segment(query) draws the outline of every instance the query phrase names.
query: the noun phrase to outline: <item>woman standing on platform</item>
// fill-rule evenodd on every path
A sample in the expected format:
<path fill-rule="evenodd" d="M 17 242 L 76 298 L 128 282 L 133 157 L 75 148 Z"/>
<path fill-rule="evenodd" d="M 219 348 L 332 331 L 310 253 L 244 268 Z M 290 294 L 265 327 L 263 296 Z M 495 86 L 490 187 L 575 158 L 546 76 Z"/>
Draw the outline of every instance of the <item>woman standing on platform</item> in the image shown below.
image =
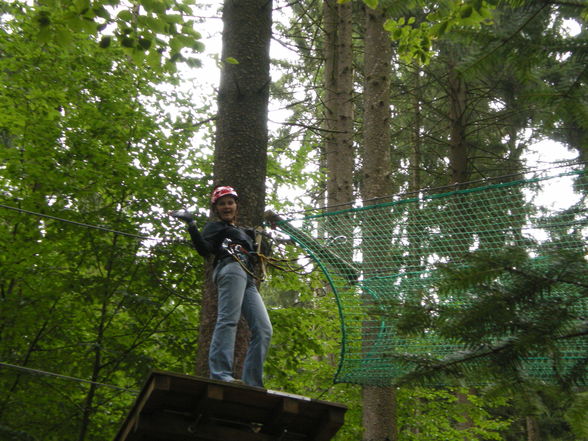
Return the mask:
<path fill-rule="evenodd" d="M 197 228 L 194 217 L 191 213 L 182 210 L 169 213 L 174 217 L 186 222 L 194 246 L 202 257 L 214 256 L 213 280 L 218 289 L 218 301 L 217 318 L 209 351 L 210 378 L 232 382 L 238 382 L 233 375 L 233 362 L 237 328 L 241 313 L 245 318 L 252 333 L 244 363 L 242 381 L 251 386 L 263 387 L 263 366 L 272 335 L 272 326 L 265 306 L 257 289 L 253 273 L 256 258 L 254 232 L 237 226 L 238 202 L 238 195 L 234 188 L 227 186 L 217 186 L 212 193 L 211 200 L 213 213 L 218 217 L 219 221 L 207 222 L 201 232 Z"/>

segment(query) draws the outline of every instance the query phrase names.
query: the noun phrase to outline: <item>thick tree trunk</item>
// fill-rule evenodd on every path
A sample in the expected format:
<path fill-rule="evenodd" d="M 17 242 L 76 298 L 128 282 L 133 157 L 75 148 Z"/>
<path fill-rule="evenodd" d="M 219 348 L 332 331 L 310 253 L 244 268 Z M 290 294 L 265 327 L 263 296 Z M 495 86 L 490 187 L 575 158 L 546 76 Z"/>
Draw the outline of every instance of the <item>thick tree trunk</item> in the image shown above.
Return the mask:
<path fill-rule="evenodd" d="M 363 435 L 363 441 L 394 441 L 398 439 L 397 435 L 396 408 L 396 390 L 392 388 L 384 387 L 364 386 L 362 389 L 363 421 L 362 421 L 364 430 Z"/>
<path fill-rule="evenodd" d="M 376 203 L 371 199 L 388 195 L 391 189 L 390 152 L 390 76 L 391 44 L 383 26 L 385 18 L 380 6 L 376 11 L 366 7 L 365 19 L 364 98 L 364 115 L 362 196 L 366 204 Z M 393 441 L 397 439 L 396 411 L 396 393 L 395 388 L 364 386 L 362 390 L 364 441 Z M 380 253 L 375 254 L 370 245 L 370 237 L 381 233 L 365 227 L 363 233 L 366 246 L 363 251 L 366 267 L 375 268 L 386 263 Z M 373 336 L 370 331 L 376 325 L 367 320 L 364 324 L 364 348 L 369 351 Z M 370 302 L 370 298 L 366 295 L 364 302 Z"/>
<path fill-rule="evenodd" d="M 238 221 L 240 225 L 252 227 L 262 223 L 264 209 L 267 154 L 267 118 L 270 80 L 269 71 L 269 47 L 271 38 L 272 0 L 226 0 L 223 7 L 223 42 L 222 57 L 223 63 L 218 98 L 218 110 L 214 162 L 214 185 L 229 185 L 235 187 L 240 195 Z M 208 350 L 216 318 L 216 289 L 211 280 L 211 266 L 209 261 L 206 266 L 206 280 L 201 311 L 196 370 L 199 375 L 208 375 Z M 248 333 L 242 319 L 235 349 L 235 370 L 238 378 L 247 346 Z M 226 62 L 228 58 L 236 59 L 237 63 Z"/>
<path fill-rule="evenodd" d="M 353 88 L 352 19 L 351 2 L 339 3 L 335 0 L 326 0 L 323 5 L 323 13 L 325 32 L 325 95 L 324 99 L 325 109 L 324 122 L 327 135 L 325 146 L 326 161 L 328 173 L 327 190 L 327 206 L 332 207 L 337 205 L 337 209 L 345 208 L 340 205 L 348 203 L 353 200 L 353 174 L 354 166 L 353 143 L 353 113 L 352 92 Z"/>
<path fill-rule="evenodd" d="M 235 58 L 239 64 L 233 64 L 225 61 L 222 68 L 218 100 L 218 109 L 214 163 L 214 184 L 231 185 L 239 190 L 240 197 L 239 218 L 241 223 L 257 224 L 262 221 L 264 208 L 267 155 L 267 118 L 270 80 L 269 71 L 269 47 L 271 36 L 271 22 L 272 2 L 265 0 L 241 0 L 237 1 L 224 1 L 223 18 L 224 25 L 222 59 Z"/>
<path fill-rule="evenodd" d="M 373 10 L 366 7 L 364 50 L 364 117 L 363 140 L 364 155 L 363 162 L 363 195 L 364 199 L 383 196 L 389 193 L 391 183 L 390 156 L 390 62 L 392 54 L 391 45 L 387 34 L 383 27 L 385 17 L 380 8 Z"/>

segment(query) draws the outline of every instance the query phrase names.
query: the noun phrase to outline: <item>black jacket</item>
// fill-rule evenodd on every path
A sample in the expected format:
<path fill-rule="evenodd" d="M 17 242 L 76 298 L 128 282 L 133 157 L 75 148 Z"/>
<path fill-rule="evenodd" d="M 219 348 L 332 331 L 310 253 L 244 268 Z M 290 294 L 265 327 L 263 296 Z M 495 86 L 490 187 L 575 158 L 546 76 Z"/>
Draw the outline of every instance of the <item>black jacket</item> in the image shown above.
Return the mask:
<path fill-rule="evenodd" d="M 224 258 L 231 256 L 226 248 L 222 246 L 225 239 L 230 239 L 233 244 L 239 244 L 243 246 L 247 252 L 255 252 L 254 231 L 235 226 L 223 221 L 217 221 L 213 222 L 207 222 L 200 233 L 194 224 L 187 227 L 194 246 L 200 255 L 207 257 L 213 255 L 215 258 L 215 264 Z"/>

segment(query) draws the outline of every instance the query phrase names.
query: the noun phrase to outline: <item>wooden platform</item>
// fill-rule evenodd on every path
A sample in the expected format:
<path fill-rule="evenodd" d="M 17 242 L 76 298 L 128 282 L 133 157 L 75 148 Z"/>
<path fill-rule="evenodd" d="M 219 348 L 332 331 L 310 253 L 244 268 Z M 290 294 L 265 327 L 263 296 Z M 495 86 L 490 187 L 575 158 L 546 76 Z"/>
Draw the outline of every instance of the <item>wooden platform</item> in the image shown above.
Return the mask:
<path fill-rule="evenodd" d="M 305 397 L 186 375 L 154 371 L 150 375 L 114 441 L 268 441 L 273 440 L 278 441 L 326 441 L 331 439 L 343 424 L 346 407 L 340 404 L 310 399 Z"/>

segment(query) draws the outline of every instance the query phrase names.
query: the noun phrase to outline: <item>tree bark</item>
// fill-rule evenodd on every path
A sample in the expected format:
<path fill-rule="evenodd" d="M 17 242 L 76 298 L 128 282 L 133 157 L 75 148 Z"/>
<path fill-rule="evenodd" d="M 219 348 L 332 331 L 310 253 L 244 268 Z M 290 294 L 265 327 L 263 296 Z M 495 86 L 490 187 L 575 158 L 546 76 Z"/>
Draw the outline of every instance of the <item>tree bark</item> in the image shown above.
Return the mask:
<path fill-rule="evenodd" d="M 328 173 L 327 188 L 327 206 L 336 209 L 348 207 L 353 198 L 353 174 L 354 166 L 353 143 L 353 104 L 352 100 L 353 82 L 352 25 L 352 13 L 351 2 L 339 3 L 335 0 L 325 0 L 323 7 L 323 16 L 325 32 L 325 89 L 324 106 L 325 110 L 324 121 L 326 132 L 325 152 Z"/>
<path fill-rule="evenodd" d="M 527 437 L 527 441 L 540 441 L 540 437 L 539 426 L 537 419 L 535 416 L 527 416 L 526 419 Z"/>
<path fill-rule="evenodd" d="M 364 112 L 362 196 L 366 205 L 377 202 L 372 199 L 386 195 L 391 191 L 390 148 L 390 67 L 392 47 L 383 27 L 385 17 L 380 5 L 376 10 L 365 8 L 364 73 Z M 396 389 L 389 387 L 362 386 L 363 436 L 363 441 L 393 441 L 397 439 L 396 409 Z M 365 225 L 363 233 L 367 245 L 363 252 L 366 268 L 376 268 L 380 265 L 386 265 L 381 255 L 375 255 L 373 249 L 369 247 L 370 237 L 382 232 L 369 231 L 369 227 Z M 364 349 L 369 350 L 373 336 L 370 332 L 374 324 L 367 320 L 364 324 Z M 364 296 L 364 302 L 371 302 L 370 296 Z"/>
<path fill-rule="evenodd" d="M 450 182 L 457 188 L 465 188 L 469 179 L 469 151 L 466 136 L 467 124 L 468 124 L 466 112 L 467 100 L 467 93 L 466 82 L 456 67 L 457 63 L 457 57 L 453 52 L 452 48 L 448 48 L 448 110 L 450 135 L 449 140 L 449 162 Z M 450 234 L 455 245 L 455 257 L 461 256 L 468 252 L 470 244 L 470 237 L 468 233 L 468 225 L 456 223 L 452 225 Z M 455 219 L 462 219 L 466 218 L 467 202 L 463 196 L 459 195 L 451 201 Z"/>
<path fill-rule="evenodd" d="M 238 224 L 251 227 L 262 223 L 265 201 L 265 185 L 267 158 L 267 120 L 270 78 L 269 71 L 270 66 L 269 51 L 272 21 L 272 0 L 225 0 L 223 7 L 222 67 L 218 99 L 218 108 L 214 160 L 214 185 L 232 185 L 239 194 Z M 216 318 L 216 289 L 211 279 L 211 263 L 207 261 L 205 274 L 206 279 L 200 316 L 200 330 L 196 360 L 196 374 L 208 376 L 208 351 Z M 248 340 L 248 331 L 245 324 L 241 319 L 235 351 L 235 373 L 239 378 Z M 236 62 L 228 62 L 232 57 Z"/>
<path fill-rule="evenodd" d="M 466 84 L 460 73 L 457 70 L 455 65 L 449 64 L 448 81 L 449 116 L 450 120 L 450 151 L 449 155 L 451 176 L 451 183 L 456 184 L 460 184 L 468 181 L 468 146 L 466 138 L 466 104 L 467 100 L 466 91 Z"/>

